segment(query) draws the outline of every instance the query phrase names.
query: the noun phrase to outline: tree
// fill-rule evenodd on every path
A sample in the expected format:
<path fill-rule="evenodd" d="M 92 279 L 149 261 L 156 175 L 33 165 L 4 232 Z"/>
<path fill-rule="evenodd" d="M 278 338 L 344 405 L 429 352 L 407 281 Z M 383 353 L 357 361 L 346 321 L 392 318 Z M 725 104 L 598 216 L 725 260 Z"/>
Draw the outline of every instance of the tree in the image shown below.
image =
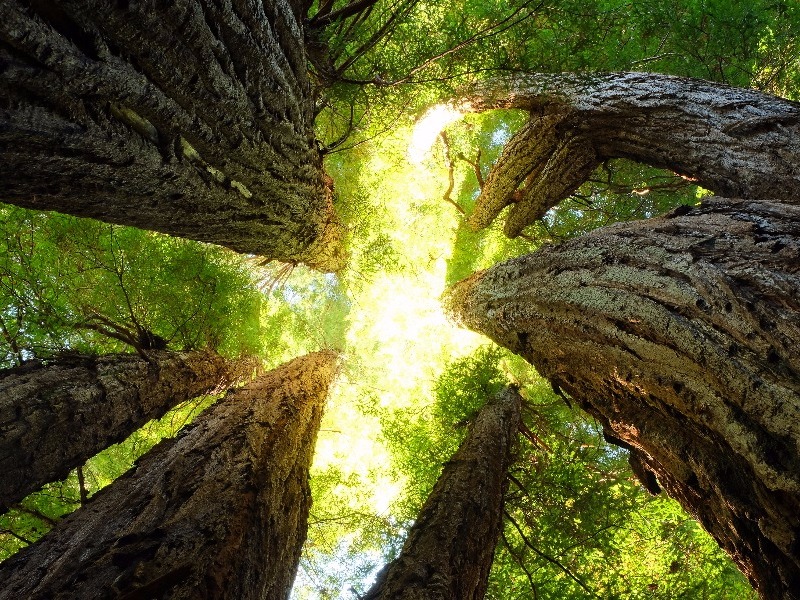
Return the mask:
<path fill-rule="evenodd" d="M 0 566 L 5 583 L 0 598 L 105 598 L 110 594 L 128 598 L 287 598 L 305 535 L 309 505 L 308 472 L 326 393 L 336 370 L 336 354 L 322 351 L 287 363 L 238 390 L 233 390 L 177 438 L 161 442 L 139 461 L 137 466 L 59 524 L 49 535 Z"/>
<path fill-rule="evenodd" d="M 511 139 L 486 179 L 469 222 L 475 230 L 488 226 L 506 206 L 512 205 L 505 224 L 506 235 L 514 237 L 581 185 L 601 163 L 613 158 L 624 158 L 671 170 L 719 194 L 732 197 L 785 199 L 795 197 L 800 189 L 800 170 L 796 159 L 800 154 L 800 104 L 759 92 L 702 81 L 648 73 L 618 73 L 606 75 L 522 75 L 490 83 L 469 92 L 460 108 L 468 112 L 508 107 L 530 111 L 529 122 Z"/>
<path fill-rule="evenodd" d="M 465 440 L 447 464 L 410 530 L 400 555 L 380 573 L 374 586 L 361 598 L 365 600 L 412 599 L 440 599 L 479 600 L 484 596 L 495 547 L 502 528 L 502 508 L 508 481 L 506 476 L 518 430 L 522 399 L 514 388 L 509 387 L 495 396 L 477 415 Z"/>
<path fill-rule="evenodd" d="M 324 173 L 313 129 L 314 103 L 307 65 L 301 2 L 227 3 L 219 6 L 188 0 L 177 4 L 124 3 L 112 6 L 104 2 L 4 2 L 0 8 L 0 61 L 3 65 L 0 152 L 1 199 L 21 206 L 70 213 L 223 245 L 239 251 L 334 271 L 344 266 L 343 230 L 333 211 L 331 183 Z"/>
<path fill-rule="evenodd" d="M 244 374 L 244 363 L 232 363 L 209 351 L 176 353 L 160 350 L 147 350 L 147 359 L 137 355 L 66 356 L 46 364 L 35 360 L 18 367 L 0 371 L 0 412 L 3 416 L 0 445 L 0 513 L 46 483 L 64 479 L 68 473 L 105 448 L 122 440 L 150 420 L 161 416 L 180 402 L 211 392 L 215 388 L 229 383 Z"/>
<path fill-rule="evenodd" d="M 686 168 L 696 156 L 695 174 L 711 187 L 747 194 L 751 199 L 710 198 L 694 208 L 685 207 L 661 218 L 611 226 L 572 241 L 497 265 L 458 284 L 449 294 L 448 305 L 462 322 L 526 358 L 555 386 L 599 420 L 610 439 L 631 451 L 631 462 L 644 485 L 655 493 L 661 486 L 703 524 L 766 598 L 796 598 L 800 583 L 797 530 L 800 502 L 798 409 L 800 364 L 794 342 L 800 334 L 798 259 L 800 252 L 797 134 L 798 105 L 776 99 L 726 101 L 737 91 L 708 84 L 705 94 L 692 103 L 684 93 L 660 97 L 658 104 L 672 105 L 672 113 L 710 115 L 709 107 L 728 106 L 725 119 L 693 132 L 678 121 L 659 121 L 662 108 L 641 105 L 642 97 L 621 95 L 609 103 L 629 106 L 628 118 L 605 128 L 605 140 L 654 149 L 640 158 L 654 157 L 658 148 L 675 150 L 670 163 L 659 165 Z M 535 171 L 531 186 L 542 188 L 564 169 Z M 575 121 L 562 134 L 579 138 L 584 126 Z M 694 81 L 668 80 L 689 92 L 701 85 Z M 525 155 L 512 156 L 510 149 L 504 161 L 525 163 Z M 571 96 L 569 84 L 563 93 L 543 94 L 539 98 Z M 569 165 L 568 147 L 562 145 L 561 164 Z M 590 130 L 594 108 L 589 103 L 586 127 Z M 675 133 L 683 132 L 683 145 L 674 147 Z M 624 125 L 632 118 L 641 136 Z M 575 104 L 590 96 L 582 93 L 572 100 Z M 599 90 L 609 81 L 600 77 Z"/>
<path fill-rule="evenodd" d="M 581 0 L 467 0 L 453 4 L 425 0 L 323 0 L 318 2 L 277 0 L 266 5 L 298 13 L 318 11 L 318 16 L 300 25 L 305 34 L 305 54 L 313 65 L 309 70 L 319 116 L 315 127 L 329 171 L 337 183 L 336 205 L 348 225 L 354 258 L 344 276 L 314 279 L 299 268 L 289 280 L 292 265 L 276 267 L 273 282 L 289 281 L 283 288 L 270 282 L 269 317 L 259 323 L 269 323 L 269 340 L 249 347 L 267 348 L 272 361 L 280 351 L 299 355 L 314 346 L 343 346 L 348 359 L 352 384 L 336 400 L 338 419 L 326 427 L 320 468 L 326 473 L 329 511 L 320 510 L 318 521 L 326 521 L 331 543 L 318 537 L 308 546 L 312 554 L 332 550 L 322 561 L 325 575 L 359 563 L 369 573 L 378 548 L 382 553 L 417 513 L 421 501 L 398 517 L 397 505 L 388 506 L 404 475 L 385 469 L 386 452 L 371 443 L 378 428 L 376 412 L 387 408 L 403 410 L 411 423 L 425 421 L 431 383 L 447 354 L 462 356 L 478 338 L 450 333 L 442 325 L 436 300 L 443 279 L 519 254 L 540 241 L 529 239 L 498 243 L 497 227 L 468 238 L 460 225 L 455 247 L 449 234 L 455 227 L 451 204 L 444 206 L 436 183 L 447 183 L 445 172 L 424 174 L 424 166 L 403 171 L 406 140 L 402 139 L 411 124 L 410 115 L 430 103 L 452 98 L 452 90 L 469 81 L 521 69 L 544 72 L 649 69 L 681 75 L 699 75 L 744 85 L 782 86 L 790 92 L 796 55 L 798 14 L 793 3 L 782 0 L 755 0 L 746 4 L 685 0 L 598 0 L 589 6 Z M 62 348 L 76 348 L 76 340 L 93 345 L 97 326 L 112 331 L 95 317 L 96 312 L 131 333 L 139 326 L 173 342 L 176 348 L 212 346 L 227 355 L 203 325 L 185 333 L 178 328 L 186 317 L 205 304 L 202 292 L 188 292 L 161 268 L 143 268 L 144 277 L 181 292 L 172 302 L 158 298 L 158 316 L 152 313 L 154 296 L 143 290 L 147 308 L 141 311 L 136 298 L 85 299 L 86 289 L 96 298 L 115 285 L 105 277 L 83 277 L 65 286 L 57 275 L 52 291 L 74 288 L 79 302 L 59 302 L 63 297 L 44 293 L 45 310 L 32 310 L 28 315 L 44 315 L 44 323 L 58 321 L 64 334 L 41 343 L 39 319 L 34 318 L 19 326 L 20 307 L 28 308 L 31 297 L 20 291 L 19 281 L 30 281 L 36 295 L 38 278 L 27 277 L 28 269 L 15 269 L 8 302 L 0 306 L 0 325 L 6 324 L 11 341 L 6 357 L 9 362 L 22 363 L 34 349 L 40 358 Z M 573 525 L 572 515 L 588 523 L 593 513 L 576 496 L 574 481 L 564 477 L 551 513 L 564 521 L 563 536 L 541 535 L 541 512 L 507 509 L 524 530 L 517 538 L 509 527 L 505 532 L 521 567 L 504 578 L 497 589 L 544 597 L 582 596 L 556 563 L 550 571 L 525 561 L 523 543 L 533 553 L 540 549 L 601 595 L 632 594 L 627 582 L 635 581 L 644 596 L 672 597 L 663 582 L 673 574 L 672 560 L 653 560 L 621 551 L 612 536 L 591 536 L 592 546 L 576 552 L 581 533 L 594 534 L 604 523 L 582 529 Z M 461 183 L 474 177 L 481 181 L 481 170 L 514 125 L 496 111 L 493 126 L 482 116 L 472 116 L 466 124 L 480 127 L 485 144 L 481 162 L 471 150 L 464 153 L 478 168 L 455 168 L 453 199 L 469 212 L 474 198 Z M 206 19 L 189 33 L 229 31 L 215 19 L 219 15 L 248 15 L 255 4 L 237 0 L 205 7 L 208 2 L 179 1 L 174 7 L 191 26 L 194 6 L 203 6 Z M 545 440 L 560 456 L 557 462 L 542 452 L 528 466 L 538 472 L 543 464 L 557 471 L 562 462 L 574 461 L 575 471 L 592 471 L 598 481 L 606 481 L 607 464 L 593 465 L 583 451 L 559 453 L 559 447 Z M 361 506 L 384 526 L 367 544 L 356 543 L 336 511 L 349 511 L 356 521 Z M 142 70 L 135 57 L 143 53 L 163 54 L 165 67 L 172 68 L 168 59 L 186 40 L 165 35 L 144 49 L 133 47 L 116 60 Z M 51 14 L 48 22 L 58 24 L 64 20 L 52 17 L 54 5 L 71 15 L 82 13 L 76 0 L 20 2 L 25 10 Z M 143 110 L 124 104 L 118 126 L 148 131 Z M 130 272 L 111 257 L 106 273 L 117 278 L 123 291 L 132 292 Z M 201 320 L 227 330 L 226 339 L 241 339 L 218 316 L 231 314 L 225 310 L 208 311 Z M 617 588 L 603 587 L 605 565 L 624 564 Z M 313 584 L 317 590 L 343 595 L 344 589 L 330 579 L 317 577 Z M 358 492 L 363 502 L 351 504 L 352 494 L 340 490 L 370 481 L 379 485 Z M 14 516 L 0 519 L 0 542 L 14 535 Z M 722 581 L 707 562 L 694 571 L 694 578 Z M 648 531 L 658 540 L 673 537 L 657 517 Z M 78 488 L 69 483 L 39 503 L 28 498 L 24 507 L 40 508 L 66 488 Z M 596 427 L 577 420 L 563 424 L 565 428 L 596 433 Z M 135 3 L 127 29 L 135 32 L 141 18 L 140 3 Z M 662 578 L 642 575 L 644 563 L 661 565 Z M 456 420 L 439 429 L 443 437 L 457 438 Z M 537 484 L 520 481 L 533 495 L 528 506 L 538 506 Z M 155 15 L 162 16 L 167 3 L 145 3 Z M 594 443 L 598 455 L 626 454 Z M 391 17 L 393 9 L 417 6 L 399 19 Z M 94 20 L 93 15 L 73 28 L 61 28 L 70 35 Z M 455 448 L 449 448 L 433 461 L 434 466 L 446 461 Z M 122 2 L 99 10 L 127 10 L 131 3 Z M 456 142 L 449 161 L 462 167 Z M 453 269 L 455 253 L 470 257 Z M 88 95 L 77 108 L 96 108 Z M 649 594 L 648 583 L 658 580 L 658 594 Z M 188 141 L 185 153 L 204 153 Z M 156 260 L 151 265 L 174 265 L 172 259 Z M 392 29 L 391 38 L 379 38 L 385 26 Z M 102 353 L 118 351 L 118 345 L 94 350 Z M 534 572 L 534 581 L 526 585 L 526 568 Z M 213 39 L 213 50 L 219 55 L 225 49 Z M 253 291 L 255 282 L 245 282 L 240 289 Z M 339 309 L 334 316 L 326 307 L 335 302 Z M 336 90 L 319 82 L 330 77 Z M 22 542 L 35 538 L 21 529 Z M 182 60 L 174 67 L 182 72 L 188 68 Z M 73 326 L 93 327 L 75 332 L 68 330 Z M 423 463 L 430 455 L 419 451 L 418 458 Z M 197 76 L 208 78 L 203 63 Z M 5 78 L 7 64 L 3 60 L 0 77 Z M 629 195 L 632 205 L 639 202 L 638 195 Z M 571 549 L 572 562 L 564 552 L 565 545 Z M 232 57 L 237 65 L 245 62 L 241 56 Z M 554 586 L 538 584 L 549 577 Z M 5 112 L 18 105 L 1 104 Z M 303 334 L 292 324 L 303 322 Z M 9 556 L 4 542 L 0 557 Z M 83 262 L 91 276 L 94 265 Z M 619 477 L 627 481 L 627 474 L 619 468 Z M 317 490 L 317 506 L 325 499 Z M 46 254 L 60 257 L 60 248 Z M 337 146 L 352 130 L 356 134 Z M 592 207 L 602 209 L 608 205 L 599 202 Z M 587 565 L 585 571 L 576 567 L 577 562 Z M 377 135 L 376 144 L 364 140 Z M 231 176 L 231 188 L 240 181 Z M 334 334 L 328 327 L 334 322 L 337 328 Z M 789 78 L 774 74 L 789 71 Z M 548 402 L 562 402 L 548 395 Z M 219 163 L 211 166 L 222 174 Z M 113 165 L 105 167 L 113 177 Z M 527 414 L 536 424 L 535 413 Z M 248 74 L 236 73 L 236 80 Z"/>

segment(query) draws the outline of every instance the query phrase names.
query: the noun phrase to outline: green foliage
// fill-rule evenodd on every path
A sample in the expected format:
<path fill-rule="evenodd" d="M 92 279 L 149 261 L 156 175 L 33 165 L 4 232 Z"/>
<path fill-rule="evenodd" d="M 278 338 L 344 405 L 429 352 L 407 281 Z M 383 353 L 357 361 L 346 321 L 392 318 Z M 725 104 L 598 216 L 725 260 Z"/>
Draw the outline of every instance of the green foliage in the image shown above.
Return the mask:
<path fill-rule="evenodd" d="M 532 435 L 522 442 L 514 468 L 506 506 L 508 516 L 493 568 L 488 599 L 541 598 L 755 598 L 748 583 L 706 533 L 672 500 L 647 495 L 629 471 L 626 451 L 604 442 L 598 427 L 570 409 L 543 384 L 537 383 L 523 387 L 529 403 L 524 420 Z"/>
<path fill-rule="evenodd" d="M 0 208 L 0 316 L 3 338 L 0 342 L 0 363 L 10 365 L 35 356 L 46 358 L 67 350 L 92 353 L 130 351 L 144 331 L 164 339 L 171 349 L 210 347 L 227 356 L 261 353 L 260 307 L 261 299 L 254 286 L 253 275 L 239 256 L 221 248 L 139 230 L 55 214 L 44 214 L 8 206 Z"/>
<path fill-rule="evenodd" d="M 410 0 L 398 2 L 380 0 L 351 27 L 344 22 L 319 31 L 320 43 L 328 45 L 333 64 L 348 67 L 333 78 L 319 74 L 325 91 L 321 95 L 319 130 L 325 144 L 351 137 L 345 145 L 355 144 L 394 128 L 402 114 L 416 113 L 435 103 L 457 98 L 464 84 L 514 71 L 542 72 L 638 70 L 704 78 L 740 86 L 752 86 L 792 98 L 800 82 L 800 7 L 791 0 L 755 0 L 747 3 L 722 0 L 604 0 L 588 3 L 578 0 L 468 0 L 456 3 Z M 394 16 L 390 26 L 376 44 L 364 46 Z"/>
<path fill-rule="evenodd" d="M 60 215 L 40 213 L 2 205 L 0 217 L 0 366 L 12 366 L 35 357 L 47 360 L 65 352 L 98 353 L 131 352 L 141 343 L 145 332 L 162 339 L 173 349 L 211 348 L 231 358 L 265 354 L 265 329 L 261 325 L 262 297 L 255 286 L 254 274 L 242 257 L 221 248 L 134 229 Z M 92 458 L 80 470 L 83 484 L 75 471 L 66 481 L 53 483 L 22 501 L 17 508 L 0 517 L 0 561 L 46 532 L 59 518 L 80 506 L 82 495 L 88 497 L 130 468 L 134 460 L 163 437 L 173 435 L 209 402 L 198 399 L 177 408 L 158 421 L 150 423 L 123 442 Z"/>
<path fill-rule="evenodd" d="M 489 399 L 508 384 L 508 379 L 499 366 L 499 359 L 505 354 L 496 347 L 481 347 L 469 356 L 456 360 L 447 365 L 438 378 L 434 387 L 432 403 L 415 411 L 395 410 L 382 415 L 382 429 L 385 442 L 391 453 L 393 469 L 407 480 L 405 498 L 395 507 L 407 522 L 413 521 L 419 509 L 441 473 L 442 465 L 448 461 L 466 435 L 467 426 Z"/>
<path fill-rule="evenodd" d="M 680 205 L 694 205 L 708 192 L 672 173 L 624 160 L 612 160 L 599 167 L 593 177 L 568 198 L 552 209 L 541 219 L 526 229 L 524 234 L 540 243 L 553 243 L 581 235 L 594 229 L 615 223 L 654 217 L 664 214 Z"/>
<path fill-rule="evenodd" d="M 538 0 L 466 0 L 455 4 L 422 0 L 378 0 L 370 9 L 312 30 L 309 55 L 318 87 L 317 135 L 326 151 L 326 168 L 336 182 L 336 207 L 350 231 L 351 265 L 338 278 L 242 258 L 224 250 L 123 227 L 0 207 L 0 367 L 65 351 L 96 352 L 131 351 L 122 334 L 148 330 L 176 348 L 212 347 L 229 356 L 257 354 L 270 366 L 321 347 L 340 349 L 345 359 L 339 385 L 332 392 L 319 439 L 312 479 L 315 502 L 295 597 L 343 599 L 400 550 L 404 534 L 476 412 L 493 393 L 511 381 L 520 385 L 528 401 L 507 507 L 508 518 L 493 568 L 489 598 L 752 598 L 752 591 L 710 539 L 669 500 L 648 498 L 629 472 L 624 451 L 604 443 L 594 424 L 565 406 L 524 362 L 446 325 L 437 301 L 445 286 L 493 263 L 616 221 L 651 217 L 679 204 L 693 204 L 702 191 L 664 172 L 617 160 L 604 165 L 572 196 L 516 240 L 505 239 L 498 225 L 476 234 L 464 226 L 486 173 L 526 114 L 500 111 L 470 116 L 448 127 L 426 159 L 407 156 L 409 138 L 424 108 L 459 96 L 463 85 L 513 71 L 587 71 L 644 70 L 708 78 L 797 97 L 800 47 L 800 5 L 788 0 L 733 3 L 722 0 Z M 56 519 L 80 504 L 81 486 L 76 472 L 64 483 L 52 484 L 0 518 L 0 560 L 42 534 Z M 186 406 L 83 467 L 84 492 L 89 495 L 122 472 L 161 436 L 173 434 L 193 409 Z M 332 12 L 349 4 L 349 0 L 334 0 Z M 325 2 L 313 2 L 312 17 Z"/>

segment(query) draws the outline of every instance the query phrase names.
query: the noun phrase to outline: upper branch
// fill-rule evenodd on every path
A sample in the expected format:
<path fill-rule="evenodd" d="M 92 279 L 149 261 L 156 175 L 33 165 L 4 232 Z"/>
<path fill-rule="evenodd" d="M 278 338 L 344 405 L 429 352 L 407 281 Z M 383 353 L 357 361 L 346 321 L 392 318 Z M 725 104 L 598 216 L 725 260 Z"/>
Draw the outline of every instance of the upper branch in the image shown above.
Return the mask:
<path fill-rule="evenodd" d="M 506 206 L 513 204 L 506 225 L 506 234 L 513 237 L 580 186 L 603 160 L 623 158 L 674 171 L 719 194 L 734 197 L 785 199 L 798 196 L 800 187 L 800 104 L 759 92 L 693 79 L 646 73 L 617 73 L 604 75 L 517 75 L 472 88 L 466 95 L 461 107 L 465 111 L 517 108 L 531 112 L 531 120 L 513 137 L 488 175 L 469 223 L 476 229 L 486 227 Z"/>

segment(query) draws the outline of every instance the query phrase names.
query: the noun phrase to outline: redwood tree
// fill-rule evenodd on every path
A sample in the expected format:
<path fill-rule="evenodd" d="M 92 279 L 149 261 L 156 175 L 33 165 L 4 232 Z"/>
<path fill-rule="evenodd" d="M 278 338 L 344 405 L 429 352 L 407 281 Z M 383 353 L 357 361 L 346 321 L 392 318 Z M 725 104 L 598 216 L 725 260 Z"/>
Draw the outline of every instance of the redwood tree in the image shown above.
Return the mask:
<path fill-rule="evenodd" d="M 326 271 L 343 267 L 342 228 L 333 213 L 331 182 L 325 175 L 313 129 L 314 101 L 307 71 L 303 3 L 296 0 L 218 3 L 189 0 L 174 2 L 105 2 L 93 0 L 8 0 L 0 6 L 0 200 L 31 208 L 60 211 L 219 244 L 239 251 L 291 262 L 302 262 Z"/>
<path fill-rule="evenodd" d="M 487 177 L 468 223 L 475 229 L 486 227 L 505 207 L 511 205 L 504 229 L 512 238 L 584 183 L 600 163 L 611 158 L 625 158 L 673 171 L 720 195 L 758 199 L 796 198 L 800 187 L 800 104 L 763 93 L 700 80 L 648 73 L 614 73 L 606 75 L 519 75 L 503 80 L 496 80 L 469 91 L 459 107 L 466 112 L 510 107 L 530 111 L 530 121 L 513 136 Z"/>
<path fill-rule="evenodd" d="M 459 283 L 449 294 L 448 305 L 462 322 L 525 357 L 562 392 L 575 399 L 602 424 L 609 438 L 630 449 L 639 476 L 652 492 L 660 486 L 697 517 L 746 574 L 763 598 L 799 598 L 800 582 L 800 358 L 796 345 L 800 335 L 800 155 L 797 105 L 781 99 L 707 83 L 665 77 L 637 75 L 609 76 L 615 82 L 636 81 L 640 93 L 626 94 L 624 86 L 609 90 L 609 78 L 599 78 L 596 91 L 587 78 L 579 89 L 568 86 L 537 96 L 546 113 L 550 104 L 574 106 L 572 127 L 547 135 L 581 138 L 582 131 L 605 132 L 605 139 L 589 132 L 595 148 L 638 148 L 627 155 L 661 166 L 672 166 L 721 191 L 745 194 L 749 199 L 710 198 L 695 208 L 683 207 L 664 217 L 604 228 L 575 240 L 503 263 Z M 533 186 L 565 189 L 563 182 L 549 181 L 565 169 L 534 171 Z M 606 119 L 605 129 L 596 129 L 594 117 L 619 107 L 623 120 Z M 525 155 L 514 156 L 510 147 L 503 160 L 525 165 Z M 643 94 L 644 89 L 661 90 L 666 82 L 675 90 L 671 94 Z M 568 166 L 569 153 L 552 157 Z M 561 199 L 551 195 L 545 205 Z"/>
<path fill-rule="evenodd" d="M 416 599 L 480 600 L 485 594 L 495 547 L 502 528 L 503 501 L 507 486 L 507 472 L 520 421 L 521 398 L 514 388 L 505 388 L 478 413 L 464 441 L 445 467 L 409 532 L 400 555 L 380 573 L 373 588 L 363 596 L 363 600 Z"/>
<path fill-rule="evenodd" d="M 61 358 L 44 364 L 38 361 L 0 372 L 0 513 L 46 483 L 63 479 L 74 469 L 105 448 L 124 439 L 151 419 L 158 418 L 180 402 L 208 393 L 216 387 L 230 384 L 240 373 L 242 364 L 236 365 L 210 351 L 178 352 L 149 350 L 147 360 L 138 355 L 74 356 Z"/>
<path fill-rule="evenodd" d="M 336 355 L 329 351 L 301 357 L 272 371 L 243 388 L 232 391 L 174 439 L 164 440 L 138 461 L 135 467 L 58 525 L 41 540 L 0 565 L 0 598 L 61 599 L 144 598 L 287 598 L 297 567 L 310 504 L 308 470 L 328 388 L 336 370 Z"/>

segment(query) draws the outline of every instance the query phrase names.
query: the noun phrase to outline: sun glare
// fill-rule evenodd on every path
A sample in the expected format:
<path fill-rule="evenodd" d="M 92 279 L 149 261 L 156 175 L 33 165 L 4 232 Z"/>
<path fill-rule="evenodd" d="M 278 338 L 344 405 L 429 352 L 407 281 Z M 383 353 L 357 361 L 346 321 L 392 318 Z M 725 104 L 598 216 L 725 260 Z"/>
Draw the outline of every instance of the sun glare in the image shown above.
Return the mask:
<path fill-rule="evenodd" d="M 414 164 L 420 164 L 435 142 L 442 130 L 448 125 L 460 119 L 464 113 L 460 111 L 451 104 L 439 104 L 430 108 L 416 123 L 413 130 L 411 141 L 407 150 L 407 159 Z"/>

